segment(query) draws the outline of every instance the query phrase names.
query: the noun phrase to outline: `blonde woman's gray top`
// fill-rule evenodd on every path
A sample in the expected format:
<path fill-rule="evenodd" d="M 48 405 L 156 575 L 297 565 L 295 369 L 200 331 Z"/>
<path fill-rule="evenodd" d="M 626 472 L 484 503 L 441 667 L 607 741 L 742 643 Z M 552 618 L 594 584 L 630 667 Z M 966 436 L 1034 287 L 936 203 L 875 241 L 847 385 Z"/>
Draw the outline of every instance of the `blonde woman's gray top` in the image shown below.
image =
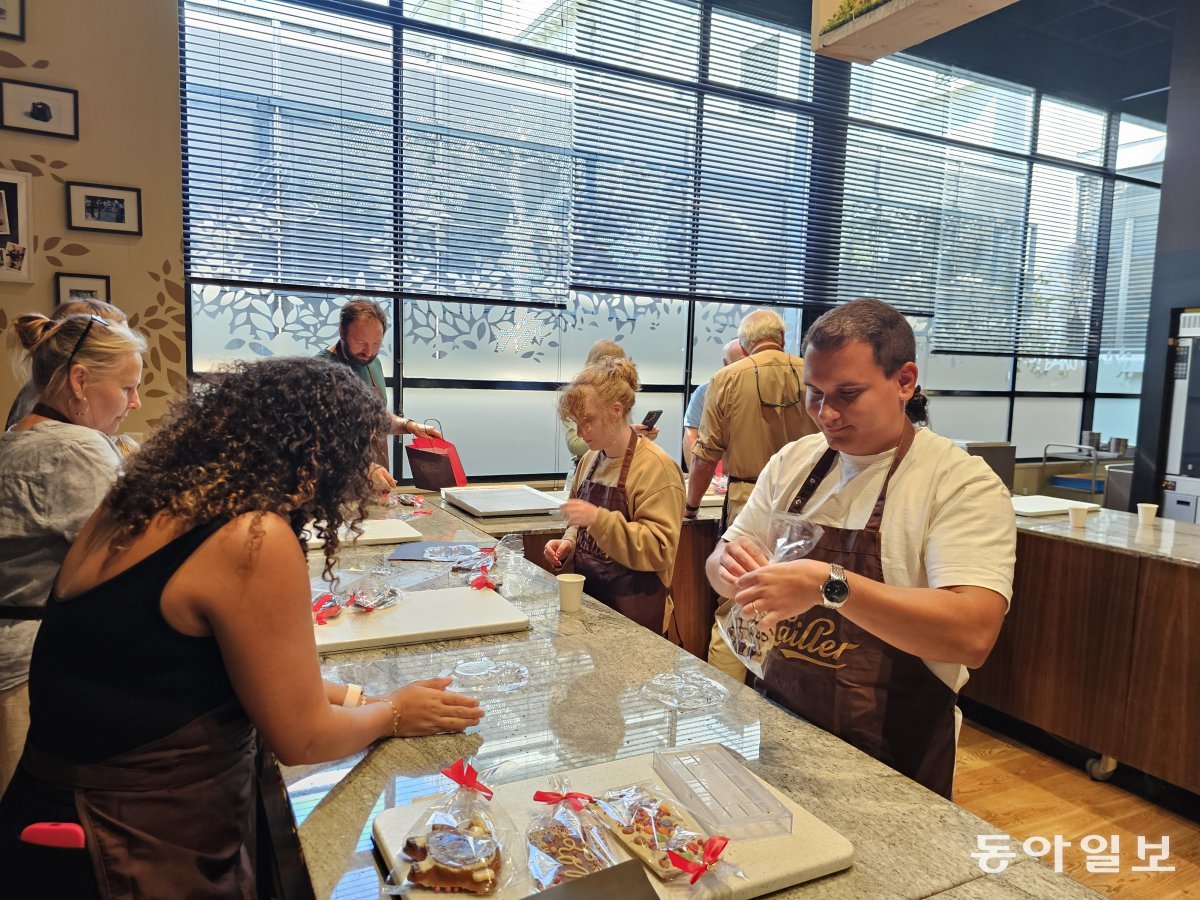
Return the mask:
<path fill-rule="evenodd" d="M 121 457 L 110 439 L 100 432 L 83 426 L 47 421 L 25 431 L 5 431 L 0 439 L 0 607 L 36 607 L 44 605 L 68 549 L 108 491 L 121 469 Z M 28 678 L 28 663 L 39 624 L 35 621 L 6 619 L 0 608 L 0 690 L 17 686 Z"/>

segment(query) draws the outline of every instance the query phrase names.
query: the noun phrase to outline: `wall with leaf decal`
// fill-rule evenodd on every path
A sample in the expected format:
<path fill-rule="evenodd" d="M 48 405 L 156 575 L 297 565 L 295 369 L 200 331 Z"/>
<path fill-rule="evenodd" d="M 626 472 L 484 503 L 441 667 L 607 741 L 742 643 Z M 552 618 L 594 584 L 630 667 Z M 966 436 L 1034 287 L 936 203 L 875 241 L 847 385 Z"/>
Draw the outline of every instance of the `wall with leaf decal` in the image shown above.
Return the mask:
<path fill-rule="evenodd" d="M 14 317 L 28 311 L 49 312 L 55 301 L 55 272 L 110 275 L 113 302 L 129 313 L 131 324 L 147 336 L 149 347 L 145 363 L 142 410 L 130 416 L 125 427 L 130 432 L 146 431 L 165 412 L 167 398 L 185 387 L 185 317 L 183 285 L 178 40 L 178 13 L 175 3 L 140 0 L 106 0 L 102 4 L 75 0 L 39 0 L 26 4 L 26 40 L 4 42 L 0 49 L 0 78 L 71 88 L 78 90 L 79 140 L 0 130 L 0 167 L 28 172 L 31 176 L 32 283 L 0 282 L 0 336 L 6 343 Z M 143 233 L 142 237 L 67 229 L 66 181 L 141 188 Z M 20 384 L 9 365 L 0 365 L 0 405 L 6 411 Z"/>

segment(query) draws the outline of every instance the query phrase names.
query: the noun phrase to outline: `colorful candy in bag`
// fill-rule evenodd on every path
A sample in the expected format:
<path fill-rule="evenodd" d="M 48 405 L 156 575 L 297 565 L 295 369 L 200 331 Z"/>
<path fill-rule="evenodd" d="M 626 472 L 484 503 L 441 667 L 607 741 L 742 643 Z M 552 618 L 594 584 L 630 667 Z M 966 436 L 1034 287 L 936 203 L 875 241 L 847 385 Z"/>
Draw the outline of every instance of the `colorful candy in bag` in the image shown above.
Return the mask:
<path fill-rule="evenodd" d="M 544 890 L 568 880 L 581 878 L 617 864 L 617 860 L 608 845 L 602 824 L 589 806 L 593 798 L 585 794 L 568 791 L 566 779 L 557 779 L 556 790 L 535 792 L 532 799 L 549 805 L 546 810 L 533 816 L 527 831 L 528 858 L 530 874 L 538 890 Z"/>
<path fill-rule="evenodd" d="M 698 854 L 708 837 L 678 802 L 667 798 L 664 793 L 650 786 L 632 785 L 608 791 L 594 800 L 592 806 L 613 835 L 634 855 L 643 861 L 658 878 L 665 880 L 676 878 L 684 873 L 672 864 L 669 852 Z"/>

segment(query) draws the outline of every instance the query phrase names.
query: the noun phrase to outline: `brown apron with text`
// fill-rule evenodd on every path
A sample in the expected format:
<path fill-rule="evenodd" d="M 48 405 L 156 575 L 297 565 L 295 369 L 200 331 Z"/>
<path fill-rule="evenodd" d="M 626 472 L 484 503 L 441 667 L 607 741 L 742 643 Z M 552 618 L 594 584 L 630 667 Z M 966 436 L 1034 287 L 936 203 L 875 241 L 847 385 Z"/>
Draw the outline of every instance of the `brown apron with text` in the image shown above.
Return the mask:
<path fill-rule="evenodd" d="M 805 613 L 776 625 L 776 642 L 764 661 L 764 677 L 756 680 L 756 687 L 770 698 L 946 798 L 951 798 L 955 756 L 955 692 L 933 673 L 920 658 L 891 646 L 836 611 L 817 604 Z M 903 436 L 867 524 L 862 531 L 822 525 L 824 534 L 808 558 L 842 565 L 848 571 L 883 583 L 880 526 L 889 482 L 910 447 L 915 433 L 910 425 Z M 828 449 L 805 481 L 791 505 L 790 512 L 799 514 L 833 466 L 838 452 Z"/>
<path fill-rule="evenodd" d="M 27 744 L 20 765 L 32 776 L 73 792 L 101 898 L 254 898 L 256 893 L 250 841 L 254 800 L 255 731 L 238 701 L 233 699 L 161 739 L 100 763 L 80 765 L 64 762 Z"/>
<path fill-rule="evenodd" d="M 655 572 L 631 570 L 611 559 L 600 547 L 586 529 L 580 529 L 575 554 L 575 571 L 585 576 L 585 592 L 635 622 L 661 635 L 666 632 L 669 607 L 669 591 Z M 597 454 L 576 496 L 598 507 L 615 511 L 629 521 L 631 517 L 625 485 L 638 440 L 637 433 L 632 433 L 623 460 L 618 482 L 615 486 L 596 483 L 591 480 L 601 457 Z"/>

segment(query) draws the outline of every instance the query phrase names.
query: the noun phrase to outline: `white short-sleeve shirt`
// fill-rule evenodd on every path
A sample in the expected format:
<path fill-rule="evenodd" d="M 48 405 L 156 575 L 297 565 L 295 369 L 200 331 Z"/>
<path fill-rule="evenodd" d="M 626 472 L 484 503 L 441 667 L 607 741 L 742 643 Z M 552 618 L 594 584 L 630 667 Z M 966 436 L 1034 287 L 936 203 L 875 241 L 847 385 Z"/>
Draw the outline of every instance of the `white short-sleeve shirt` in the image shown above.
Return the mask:
<path fill-rule="evenodd" d="M 918 429 L 911 448 L 890 482 L 881 525 L 882 563 L 885 583 L 900 586 L 942 588 L 967 585 L 987 588 L 1011 600 L 1016 541 L 1015 518 L 1008 490 L 982 459 L 969 455 L 949 440 L 926 429 Z M 785 446 L 768 461 L 747 503 L 723 537 L 727 540 L 740 536 L 751 536 L 767 547 L 773 546 L 771 517 L 776 512 L 786 512 L 803 483 L 828 446 L 822 434 L 804 437 Z M 851 457 L 841 454 L 802 512 L 812 523 L 857 530 L 866 526 L 894 454 L 894 450 L 872 457 Z M 969 678 L 965 666 L 927 660 L 926 665 L 957 693 Z"/>

